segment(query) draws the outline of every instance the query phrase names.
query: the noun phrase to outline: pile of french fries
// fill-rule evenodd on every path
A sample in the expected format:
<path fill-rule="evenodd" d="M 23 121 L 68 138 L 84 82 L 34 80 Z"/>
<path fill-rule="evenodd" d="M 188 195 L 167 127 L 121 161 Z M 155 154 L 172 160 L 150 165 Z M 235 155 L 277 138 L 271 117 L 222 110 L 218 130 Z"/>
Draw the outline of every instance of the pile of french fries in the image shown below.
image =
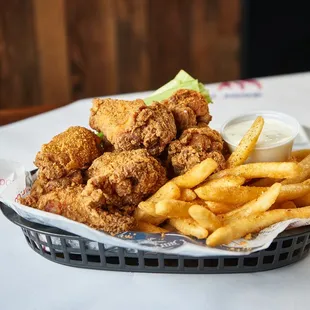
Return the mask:
<path fill-rule="evenodd" d="M 163 186 L 152 196 L 139 204 L 135 212 L 135 216 L 137 223 L 137 230 L 149 233 L 159 233 L 176 232 L 201 239 L 205 239 L 208 246 L 215 247 L 243 237 L 249 238 L 252 234 L 280 221 L 297 218 L 310 218 L 310 150 L 303 150 L 292 152 L 292 158 L 287 162 L 277 162 L 244 164 L 254 149 L 264 124 L 263 117 L 258 117 L 254 122 L 226 163 L 227 169 L 214 173 L 218 166 L 216 162 L 210 158 L 203 161 L 184 174 L 171 180 Z"/>

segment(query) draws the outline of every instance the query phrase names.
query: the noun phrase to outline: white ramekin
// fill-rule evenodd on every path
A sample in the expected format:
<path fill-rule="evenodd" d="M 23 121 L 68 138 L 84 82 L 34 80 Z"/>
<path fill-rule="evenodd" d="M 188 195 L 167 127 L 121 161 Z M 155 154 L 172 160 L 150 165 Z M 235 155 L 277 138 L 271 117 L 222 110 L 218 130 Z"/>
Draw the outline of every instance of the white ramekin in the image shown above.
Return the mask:
<path fill-rule="evenodd" d="M 232 118 L 227 121 L 222 125 L 221 130 L 221 134 L 226 143 L 227 143 L 230 150 L 232 153 L 234 151 L 237 145 L 230 142 L 225 135 L 225 128 L 233 124 L 238 123 L 242 121 L 255 120 L 257 116 L 261 116 L 265 119 L 275 119 L 281 121 L 292 129 L 292 135 L 286 140 L 279 143 L 273 143 L 268 146 L 260 147 L 256 147 L 250 156 L 247 162 L 275 162 L 284 161 L 288 160 L 291 154 L 292 149 L 294 141 L 300 130 L 300 126 L 297 120 L 290 116 L 286 114 L 274 111 L 253 111 L 255 112 L 246 113 Z"/>

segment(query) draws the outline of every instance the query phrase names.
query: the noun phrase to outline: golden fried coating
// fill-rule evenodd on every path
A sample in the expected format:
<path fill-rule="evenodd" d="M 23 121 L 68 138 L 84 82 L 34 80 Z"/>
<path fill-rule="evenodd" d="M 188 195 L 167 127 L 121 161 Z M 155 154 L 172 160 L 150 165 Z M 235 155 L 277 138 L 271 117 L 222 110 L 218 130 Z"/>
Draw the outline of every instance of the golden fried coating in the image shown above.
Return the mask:
<path fill-rule="evenodd" d="M 184 173 L 194 166 L 207 158 L 212 158 L 219 164 L 218 170 L 221 170 L 225 168 L 225 159 L 222 153 L 223 147 L 223 140 L 221 136 L 217 131 L 212 129 L 208 125 L 203 127 L 189 128 L 184 131 L 178 140 L 173 141 L 169 146 L 168 153 L 168 159 L 173 167 L 175 174 L 179 175 Z"/>
<path fill-rule="evenodd" d="M 158 190 L 166 181 L 166 171 L 156 159 L 149 155 L 147 151 L 143 149 L 121 152 L 105 153 L 100 157 L 95 160 L 87 172 L 89 179 L 83 193 L 86 196 L 91 195 L 93 191 L 99 190 L 102 196 L 105 204 L 115 206 L 136 205 L 144 199 Z"/>
<path fill-rule="evenodd" d="M 75 186 L 62 189 L 59 188 L 49 193 L 40 196 L 39 200 L 35 204 L 32 200 L 21 199 L 21 203 L 26 204 L 32 207 L 45 211 L 61 215 L 70 219 L 87 225 L 96 229 L 102 230 L 113 235 L 133 229 L 135 225 L 135 221 L 132 215 L 133 211 L 133 207 L 126 207 L 122 210 L 117 210 L 113 208 L 109 208 L 108 210 L 101 209 L 102 201 L 100 201 L 100 197 L 94 193 L 90 196 L 85 196 L 81 195 L 83 188 L 82 186 Z"/>
<path fill-rule="evenodd" d="M 203 123 L 206 125 L 210 122 L 212 118 L 209 112 L 208 102 L 206 100 L 200 93 L 193 90 L 184 89 L 180 89 L 175 92 L 172 96 L 162 102 L 163 104 L 167 105 L 169 109 L 173 114 L 177 127 L 177 131 L 181 132 L 186 129 L 198 125 L 199 123 Z"/>
<path fill-rule="evenodd" d="M 56 136 L 47 144 L 43 145 L 40 152 L 37 155 L 34 163 L 40 170 L 40 172 L 45 178 L 50 180 L 64 177 L 77 170 L 89 167 L 93 160 L 102 154 L 102 149 L 100 145 L 100 139 L 91 131 L 82 127 L 76 126 L 70 128 Z"/>
<path fill-rule="evenodd" d="M 50 180 L 45 178 L 44 177 L 40 172 L 32 186 L 30 194 L 34 198 L 38 199 L 40 195 L 46 194 L 59 188 L 65 188 L 71 186 L 79 185 L 84 183 L 84 178 L 83 180 L 82 172 L 78 170 L 67 176 L 57 179 Z"/>
<path fill-rule="evenodd" d="M 136 149 L 146 148 L 151 155 L 157 156 L 163 151 L 167 144 L 171 142 L 176 137 L 176 128 L 173 115 L 168 111 L 167 107 L 158 103 L 154 103 L 150 106 L 146 106 L 144 102 L 139 99 L 132 101 L 128 101 L 112 99 L 94 99 L 92 109 L 91 107 L 90 125 L 92 128 L 103 133 L 108 141 L 119 151 L 128 151 Z"/>

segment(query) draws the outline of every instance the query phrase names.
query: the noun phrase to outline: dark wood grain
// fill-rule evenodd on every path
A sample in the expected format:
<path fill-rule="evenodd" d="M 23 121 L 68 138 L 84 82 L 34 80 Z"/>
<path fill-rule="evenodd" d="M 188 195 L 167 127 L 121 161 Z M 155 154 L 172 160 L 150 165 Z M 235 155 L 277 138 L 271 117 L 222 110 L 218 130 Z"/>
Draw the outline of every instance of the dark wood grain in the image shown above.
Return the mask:
<path fill-rule="evenodd" d="M 146 90 L 150 87 L 150 66 L 151 58 L 149 52 L 149 43 L 151 40 L 148 27 L 149 21 L 148 11 L 149 5 L 149 1 L 141 0 L 134 0 L 130 1 L 126 0 L 119 0 L 114 2 L 115 6 L 114 8 L 115 12 L 117 32 L 116 31 L 117 39 L 118 83 L 119 89 L 123 92 Z"/>
<path fill-rule="evenodd" d="M 89 1 L 79 0 L 66 0 L 66 6 L 67 28 L 67 38 L 68 42 L 71 76 L 71 85 L 73 93 L 73 99 L 117 93 L 119 90 L 117 86 L 119 77 L 117 75 L 117 62 L 115 18 L 114 0 L 93 0 Z"/>
<path fill-rule="evenodd" d="M 149 0 L 149 55 L 151 64 L 150 77 L 150 88 L 157 88 L 174 77 L 177 72 L 181 69 L 191 72 L 190 59 L 190 51 L 191 47 L 189 43 L 190 33 L 190 11 L 194 1 L 188 0 L 171 0 L 167 1 L 163 0 Z"/>
<path fill-rule="evenodd" d="M 65 15 L 64 6 L 64 0 L 55 0 L 51 1 L 39 0 L 32 0 L 34 7 L 34 22 L 37 46 L 41 88 L 41 101 L 45 104 L 53 104 L 56 102 L 60 102 L 69 103 L 71 99 L 71 90 L 69 78 L 69 73 L 67 48 Z"/>
<path fill-rule="evenodd" d="M 2 0 L 0 3 L 0 108 L 3 108 L 38 105 L 41 100 L 39 78 L 37 62 L 37 54 L 33 23 L 33 11 L 32 2 L 27 0 L 12 0 L 8 1 Z"/>

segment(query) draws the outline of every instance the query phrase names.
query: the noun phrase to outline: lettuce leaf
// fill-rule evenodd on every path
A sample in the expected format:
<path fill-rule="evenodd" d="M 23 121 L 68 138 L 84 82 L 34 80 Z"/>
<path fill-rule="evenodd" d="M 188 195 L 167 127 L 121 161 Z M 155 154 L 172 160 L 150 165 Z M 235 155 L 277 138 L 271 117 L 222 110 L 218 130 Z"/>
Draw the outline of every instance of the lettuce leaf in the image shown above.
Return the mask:
<path fill-rule="evenodd" d="M 155 101 L 161 101 L 170 97 L 173 93 L 179 89 L 187 89 L 194 90 L 201 93 L 204 96 L 208 103 L 212 103 L 212 100 L 207 89 L 206 89 L 202 83 L 195 79 L 182 69 L 175 77 L 175 78 L 164 85 L 158 89 L 152 94 L 148 97 L 144 99 L 145 103 L 148 105 Z"/>

